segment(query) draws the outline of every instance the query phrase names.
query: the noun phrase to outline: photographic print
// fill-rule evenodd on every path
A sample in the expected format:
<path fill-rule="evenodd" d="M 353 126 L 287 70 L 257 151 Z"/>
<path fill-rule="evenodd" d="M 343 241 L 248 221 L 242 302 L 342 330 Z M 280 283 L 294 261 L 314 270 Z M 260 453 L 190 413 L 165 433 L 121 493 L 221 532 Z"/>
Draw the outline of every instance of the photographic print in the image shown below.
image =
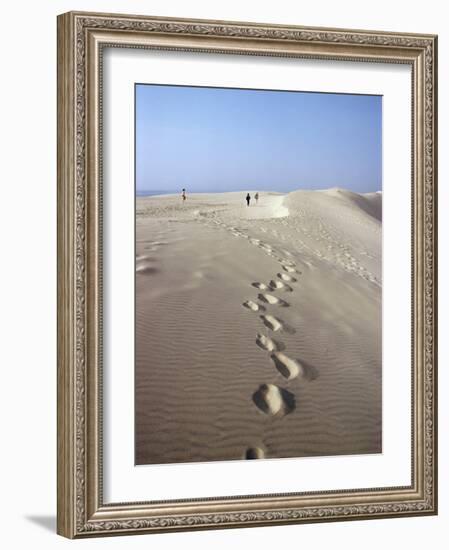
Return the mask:
<path fill-rule="evenodd" d="M 135 184 L 136 188 L 135 337 L 135 459 L 136 465 L 382 453 L 382 96 L 165 85 L 135 84 Z"/>

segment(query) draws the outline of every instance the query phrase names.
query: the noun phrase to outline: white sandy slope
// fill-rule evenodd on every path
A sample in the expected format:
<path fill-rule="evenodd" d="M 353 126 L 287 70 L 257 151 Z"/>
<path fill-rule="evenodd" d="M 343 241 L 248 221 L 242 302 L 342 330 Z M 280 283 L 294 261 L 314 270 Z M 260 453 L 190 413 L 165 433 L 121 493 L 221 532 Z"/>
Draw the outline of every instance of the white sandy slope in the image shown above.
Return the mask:
<path fill-rule="evenodd" d="M 137 198 L 136 252 L 136 464 L 365 453 L 381 452 L 381 192 L 361 195 L 338 189 L 321 191 L 298 191 L 287 194 L 262 193 L 258 205 L 245 206 L 245 193 L 191 194 L 184 205 L 178 196 Z"/>

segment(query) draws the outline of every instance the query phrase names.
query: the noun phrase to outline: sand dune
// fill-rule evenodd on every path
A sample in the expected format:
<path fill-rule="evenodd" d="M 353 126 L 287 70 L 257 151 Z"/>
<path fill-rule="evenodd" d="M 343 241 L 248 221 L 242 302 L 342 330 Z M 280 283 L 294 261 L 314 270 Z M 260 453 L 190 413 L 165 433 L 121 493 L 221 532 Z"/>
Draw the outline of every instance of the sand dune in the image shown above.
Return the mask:
<path fill-rule="evenodd" d="M 262 193 L 258 205 L 246 206 L 243 193 L 204 194 L 190 195 L 184 205 L 178 196 L 143 197 L 137 199 L 136 244 L 136 464 L 346 454 L 381 452 L 381 241 L 382 193 L 360 195 L 339 188 L 321 191 L 298 191 L 287 194 Z"/>
<path fill-rule="evenodd" d="M 344 189 L 334 188 L 335 189 L 325 190 L 326 193 L 331 196 L 341 200 L 341 205 L 345 208 L 348 206 L 350 210 L 351 206 L 355 206 L 377 220 L 382 222 L 382 196 L 381 192 L 361 194 L 355 193 Z"/>

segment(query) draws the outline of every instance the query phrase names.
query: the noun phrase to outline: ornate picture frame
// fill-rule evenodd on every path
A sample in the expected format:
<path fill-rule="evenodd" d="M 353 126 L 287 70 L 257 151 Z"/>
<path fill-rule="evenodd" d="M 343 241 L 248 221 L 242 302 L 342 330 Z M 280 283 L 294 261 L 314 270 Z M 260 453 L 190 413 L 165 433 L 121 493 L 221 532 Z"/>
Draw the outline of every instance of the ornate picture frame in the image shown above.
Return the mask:
<path fill-rule="evenodd" d="M 71 538 L 112 535 L 360 519 L 429 515 L 437 513 L 437 166 L 437 36 L 430 35 L 315 28 L 123 15 L 71 12 L 58 16 L 58 512 L 57 529 L 59 534 Z M 222 496 L 201 499 L 153 500 L 150 493 L 146 502 L 105 503 L 103 496 L 103 391 L 102 318 L 103 305 L 102 224 L 102 56 L 105 48 L 130 48 L 262 56 L 404 64 L 410 66 L 412 77 L 412 170 L 412 254 L 412 345 L 410 365 L 412 370 L 411 405 L 411 485 L 298 493 L 249 495 L 244 497 Z"/>

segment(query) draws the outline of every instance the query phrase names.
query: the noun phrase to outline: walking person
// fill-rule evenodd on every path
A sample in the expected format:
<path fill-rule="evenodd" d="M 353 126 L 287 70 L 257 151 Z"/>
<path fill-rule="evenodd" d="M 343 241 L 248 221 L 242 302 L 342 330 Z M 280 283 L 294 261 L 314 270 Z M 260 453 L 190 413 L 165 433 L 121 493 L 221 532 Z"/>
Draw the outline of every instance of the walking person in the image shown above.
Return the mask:
<path fill-rule="evenodd" d="M 182 197 L 183 205 L 186 199 L 186 191 L 183 187 L 182 192 Z"/>
<path fill-rule="evenodd" d="M 250 201 L 251 197 L 249 193 L 247 193 L 246 200 L 248 208 L 250 204 Z"/>
<path fill-rule="evenodd" d="M 259 197 L 259 193 L 257 192 L 256 191 L 255 198 L 256 202 L 256 206 L 257 206 Z"/>

